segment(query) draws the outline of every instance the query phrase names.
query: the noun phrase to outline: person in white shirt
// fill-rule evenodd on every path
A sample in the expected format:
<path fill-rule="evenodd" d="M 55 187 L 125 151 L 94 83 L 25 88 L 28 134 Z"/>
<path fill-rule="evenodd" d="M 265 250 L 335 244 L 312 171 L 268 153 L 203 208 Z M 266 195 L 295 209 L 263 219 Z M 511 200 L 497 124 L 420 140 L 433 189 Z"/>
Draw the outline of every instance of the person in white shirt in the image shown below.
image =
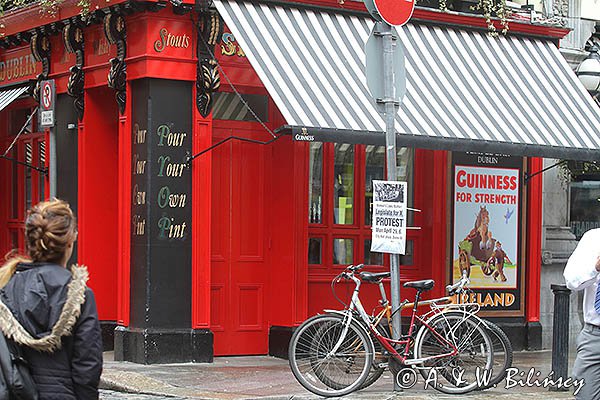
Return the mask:
<path fill-rule="evenodd" d="M 584 290 L 583 310 L 585 326 L 577 338 L 577 355 L 573 369 L 574 378 L 584 380 L 584 385 L 577 395 L 576 399 L 595 400 L 600 400 L 600 298 L 596 304 L 596 295 L 600 271 L 600 228 L 588 231 L 583 236 L 568 261 L 563 274 L 568 288 L 575 291 Z"/>

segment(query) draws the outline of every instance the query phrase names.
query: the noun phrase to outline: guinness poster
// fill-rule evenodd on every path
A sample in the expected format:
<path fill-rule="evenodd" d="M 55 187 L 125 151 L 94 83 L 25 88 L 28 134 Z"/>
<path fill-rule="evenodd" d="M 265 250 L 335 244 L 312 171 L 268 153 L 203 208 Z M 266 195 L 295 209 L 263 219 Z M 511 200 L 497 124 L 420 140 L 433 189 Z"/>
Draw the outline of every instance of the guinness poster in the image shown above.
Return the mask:
<path fill-rule="evenodd" d="M 457 300 L 464 302 L 478 302 L 484 310 L 510 311 L 520 310 L 523 269 L 521 262 L 521 220 L 523 159 L 519 157 L 470 153 L 453 153 L 453 179 L 452 266 L 451 275 L 452 281 L 457 282 L 465 272 L 470 280 L 470 287 L 474 293 Z"/>

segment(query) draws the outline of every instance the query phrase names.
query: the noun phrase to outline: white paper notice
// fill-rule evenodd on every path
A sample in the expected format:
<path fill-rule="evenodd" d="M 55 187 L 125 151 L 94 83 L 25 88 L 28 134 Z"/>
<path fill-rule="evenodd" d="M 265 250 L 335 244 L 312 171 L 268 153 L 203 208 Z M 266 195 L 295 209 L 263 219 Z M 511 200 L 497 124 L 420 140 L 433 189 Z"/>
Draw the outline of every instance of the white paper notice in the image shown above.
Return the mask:
<path fill-rule="evenodd" d="M 387 181 L 381 181 L 373 180 L 373 191 L 374 195 L 373 202 L 372 235 L 371 252 L 377 252 L 399 254 L 405 254 L 406 242 L 406 223 L 407 205 L 406 201 L 407 187 L 407 182 Z"/>

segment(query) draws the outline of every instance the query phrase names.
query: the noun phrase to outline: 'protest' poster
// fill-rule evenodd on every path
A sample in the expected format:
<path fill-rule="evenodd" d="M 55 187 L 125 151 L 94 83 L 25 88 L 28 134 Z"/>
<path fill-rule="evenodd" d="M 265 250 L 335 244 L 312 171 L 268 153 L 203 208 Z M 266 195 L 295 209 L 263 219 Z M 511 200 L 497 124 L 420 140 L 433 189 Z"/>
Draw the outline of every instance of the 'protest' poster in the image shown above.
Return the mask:
<path fill-rule="evenodd" d="M 373 214 L 371 251 L 375 252 L 399 254 L 405 254 L 406 246 L 406 223 L 407 203 L 406 199 L 407 191 L 407 182 L 383 181 L 373 180 Z"/>

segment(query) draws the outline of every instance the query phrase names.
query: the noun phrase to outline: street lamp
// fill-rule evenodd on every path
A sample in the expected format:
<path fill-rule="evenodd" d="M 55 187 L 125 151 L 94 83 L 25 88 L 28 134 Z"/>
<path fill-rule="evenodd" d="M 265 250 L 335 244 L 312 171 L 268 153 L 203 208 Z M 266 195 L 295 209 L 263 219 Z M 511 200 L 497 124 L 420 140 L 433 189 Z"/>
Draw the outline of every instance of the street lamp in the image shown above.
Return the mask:
<path fill-rule="evenodd" d="M 595 44 L 591 46 L 589 55 L 581 63 L 576 73 L 578 77 L 588 92 L 594 97 L 600 94 L 600 54 L 598 54 L 599 50 L 598 46 Z"/>

